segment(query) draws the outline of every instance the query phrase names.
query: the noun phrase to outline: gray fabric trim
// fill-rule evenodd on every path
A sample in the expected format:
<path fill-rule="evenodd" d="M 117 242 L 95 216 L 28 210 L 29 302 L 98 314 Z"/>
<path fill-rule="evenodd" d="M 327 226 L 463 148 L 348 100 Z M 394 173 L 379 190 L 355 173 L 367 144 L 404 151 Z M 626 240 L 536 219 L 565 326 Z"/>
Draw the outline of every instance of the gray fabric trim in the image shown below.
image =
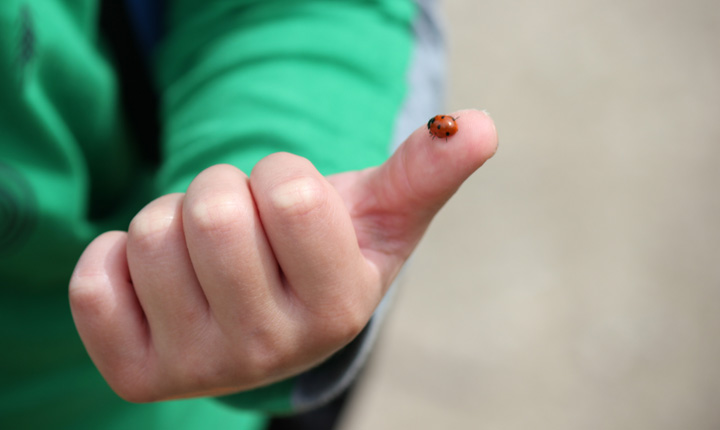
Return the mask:
<path fill-rule="evenodd" d="M 408 75 L 408 93 L 403 106 L 398 116 L 392 141 L 393 151 L 419 126 L 427 123 L 428 119 L 444 110 L 446 83 L 446 52 L 444 35 L 437 11 L 437 0 L 416 0 L 419 9 L 419 13 L 413 29 L 416 40 L 416 44 Z"/>
<path fill-rule="evenodd" d="M 418 126 L 425 124 L 429 118 L 443 110 L 445 86 L 446 63 L 444 39 L 436 10 L 436 0 L 416 0 L 419 10 L 413 29 L 416 41 L 408 73 L 408 93 L 396 121 L 390 148 L 394 151 Z M 300 412 L 314 408 L 328 402 L 348 388 L 355 379 L 367 360 L 377 338 L 382 321 L 387 313 L 398 283 L 396 279 L 376 310 L 372 318 L 361 334 L 342 350 L 318 367 L 298 376 L 292 395 L 291 402 L 294 411 Z"/>

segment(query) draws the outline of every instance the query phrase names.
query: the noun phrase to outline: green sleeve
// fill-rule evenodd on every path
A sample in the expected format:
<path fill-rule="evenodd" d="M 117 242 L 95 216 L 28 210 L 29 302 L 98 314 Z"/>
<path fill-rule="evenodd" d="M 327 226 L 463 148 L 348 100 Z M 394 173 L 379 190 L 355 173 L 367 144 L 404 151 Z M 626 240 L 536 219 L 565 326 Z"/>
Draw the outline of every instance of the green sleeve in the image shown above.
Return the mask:
<path fill-rule="evenodd" d="M 393 128 L 406 91 L 405 82 L 412 44 L 412 20 L 415 9 L 413 2 L 404 0 L 370 1 L 266 1 L 204 2 L 179 0 L 174 2 L 168 17 L 168 33 L 157 58 L 156 74 L 162 97 L 163 161 L 158 184 L 162 193 L 183 191 L 199 170 L 218 163 L 231 163 L 248 173 L 259 159 L 271 153 L 285 151 L 306 157 L 324 174 L 363 168 L 381 163 L 387 156 Z"/>

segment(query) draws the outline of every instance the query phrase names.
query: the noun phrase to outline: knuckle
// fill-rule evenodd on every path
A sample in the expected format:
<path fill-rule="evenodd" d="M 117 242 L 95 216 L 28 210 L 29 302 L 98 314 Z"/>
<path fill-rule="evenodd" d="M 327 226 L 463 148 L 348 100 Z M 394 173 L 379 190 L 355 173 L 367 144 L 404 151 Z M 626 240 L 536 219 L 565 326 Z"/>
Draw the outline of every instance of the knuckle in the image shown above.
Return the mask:
<path fill-rule="evenodd" d="M 118 396 L 127 401 L 133 403 L 146 403 L 160 400 L 159 397 L 149 385 L 143 373 L 136 366 L 122 365 L 117 365 L 102 373 L 108 384 Z"/>
<path fill-rule="evenodd" d="M 120 382 L 115 384 L 109 383 L 114 392 L 121 398 L 126 401 L 132 403 L 149 403 L 154 401 L 159 400 L 152 396 L 147 393 L 137 390 L 136 388 L 124 383 Z"/>
<path fill-rule="evenodd" d="M 302 216 L 310 213 L 326 204 L 328 197 L 326 189 L 320 181 L 316 178 L 307 176 L 290 179 L 280 183 L 271 188 L 269 192 L 269 198 L 273 208 L 286 216 Z"/>
<path fill-rule="evenodd" d="M 187 354 L 179 358 L 172 361 L 167 367 L 171 370 L 172 380 L 179 381 L 181 387 L 180 391 L 186 391 L 190 392 L 197 391 L 201 392 L 219 386 L 226 384 L 232 379 L 228 370 L 231 367 L 224 365 L 224 361 L 215 357 L 209 357 L 203 353 L 198 354 Z"/>
<path fill-rule="evenodd" d="M 369 317 L 363 312 L 359 312 L 358 309 L 350 312 L 346 312 L 338 323 L 335 333 L 339 342 L 344 344 L 348 343 L 358 335 L 365 327 L 369 321 Z"/>
<path fill-rule="evenodd" d="M 246 366 L 244 375 L 249 385 L 256 385 L 261 384 L 268 380 L 273 379 L 273 375 L 275 375 L 284 368 L 282 356 L 279 352 L 268 349 L 256 348 L 249 350 L 245 357 Z"/>
<path fill-rule="evenodd" d="M 268 380 L 284 368 L 288 358 L 293 354 L 288 350 L 288 346 L 285 342 L 285 336 L 272 330 L 262 329 L 256 329 L 246 337 L 246 344 L 252 347 L 245 349 L 243 359 L 249 381 L 255 382 Z"/>
<path fill-rule="evenodd" d="M 98 320 L 105 316 L 108 305 L 106 295 L 102 293 L 105 291 L 97 286 L 104 286 L 107 281 L 107 274 L 97 274 L 78 276 L 73 276 L 70 282 L 68 296 L 70 306 L 75 316 Z"/>
<path fill-rule="evenodd" d="M 176 205 L 171 205 L 167 204 L 173 196 L 164 196 L 148 205 L 137 214 L 132 220 L 128 229 L 128 235 L 130 241 L 143 247 L 150 248 L 168 233 L 174 229 L 178 213 Z"/>
<path fill-rule="evenodd" d="M 187 221 L 200 231 L 212 234 L 221 234 L 228 231 L 232 226 L 252 215 L 250 208 L 237 195 L 227 192 L 217 192 L 197 197 L 188 205 L 187 212 Z"/>
<path fill-rule="evenodd" d="M 357 300 L 353 300 L 349 298 L 343 300 L 338 300 L 331 309 L 326 310 L 319 314 L 317 312 L 315 316 L 318 322 L 325 331 L 328 341 L 337 345 L 344 345 L 348 343 L 358 335 L 366 326 L 372 313 L 365 310 L 365 307 Z"/>
<path fill-rule="evenodd" d="M 255 175 L 259 172 L 267 172 L 268 170 L 272 171 L 274 166 L 286 166 L 300 160 L 307 160 L 302 157 L 301 156 L 284 151 L 280 151 L 269 154 L 258 161 L 251 172 L 251 176 Z"/>

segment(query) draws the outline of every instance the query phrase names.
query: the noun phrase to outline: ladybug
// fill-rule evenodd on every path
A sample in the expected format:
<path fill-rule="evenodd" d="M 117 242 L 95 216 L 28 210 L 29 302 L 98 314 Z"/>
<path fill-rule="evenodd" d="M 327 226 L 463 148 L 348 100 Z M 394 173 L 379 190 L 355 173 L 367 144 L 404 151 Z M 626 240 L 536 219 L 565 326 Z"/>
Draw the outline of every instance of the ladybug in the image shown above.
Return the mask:
<path fill-rule="evenodd" d="M 458 130 L 458 126 L 456 122 L 457 118 L 447 115 L 437 115 L 428 120 L 427 126 L 430 134 L 434 139 L 435 137 L 442 138 L 447 138 L 455 134 Z"/>

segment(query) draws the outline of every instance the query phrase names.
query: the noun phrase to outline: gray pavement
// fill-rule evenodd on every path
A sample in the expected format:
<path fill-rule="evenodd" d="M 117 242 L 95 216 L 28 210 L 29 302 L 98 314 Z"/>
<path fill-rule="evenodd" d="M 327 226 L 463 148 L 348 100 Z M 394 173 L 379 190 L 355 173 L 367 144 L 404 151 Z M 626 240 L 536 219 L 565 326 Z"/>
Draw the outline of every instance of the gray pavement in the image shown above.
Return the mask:
<path fill-rule="evenodd" d="M 427 429 L 596 430 L 720 429 L 720 100 L 720 4 L 715 0 L 504 1 L 448 0 L 444 3 L 451 53 L 451 77 L 448 110 L 471 107 L 488 109 L 501 133 L 497 156 L 473 176 L 440 214 L 414 256 L 375 355 L 341 430 Z"/>

